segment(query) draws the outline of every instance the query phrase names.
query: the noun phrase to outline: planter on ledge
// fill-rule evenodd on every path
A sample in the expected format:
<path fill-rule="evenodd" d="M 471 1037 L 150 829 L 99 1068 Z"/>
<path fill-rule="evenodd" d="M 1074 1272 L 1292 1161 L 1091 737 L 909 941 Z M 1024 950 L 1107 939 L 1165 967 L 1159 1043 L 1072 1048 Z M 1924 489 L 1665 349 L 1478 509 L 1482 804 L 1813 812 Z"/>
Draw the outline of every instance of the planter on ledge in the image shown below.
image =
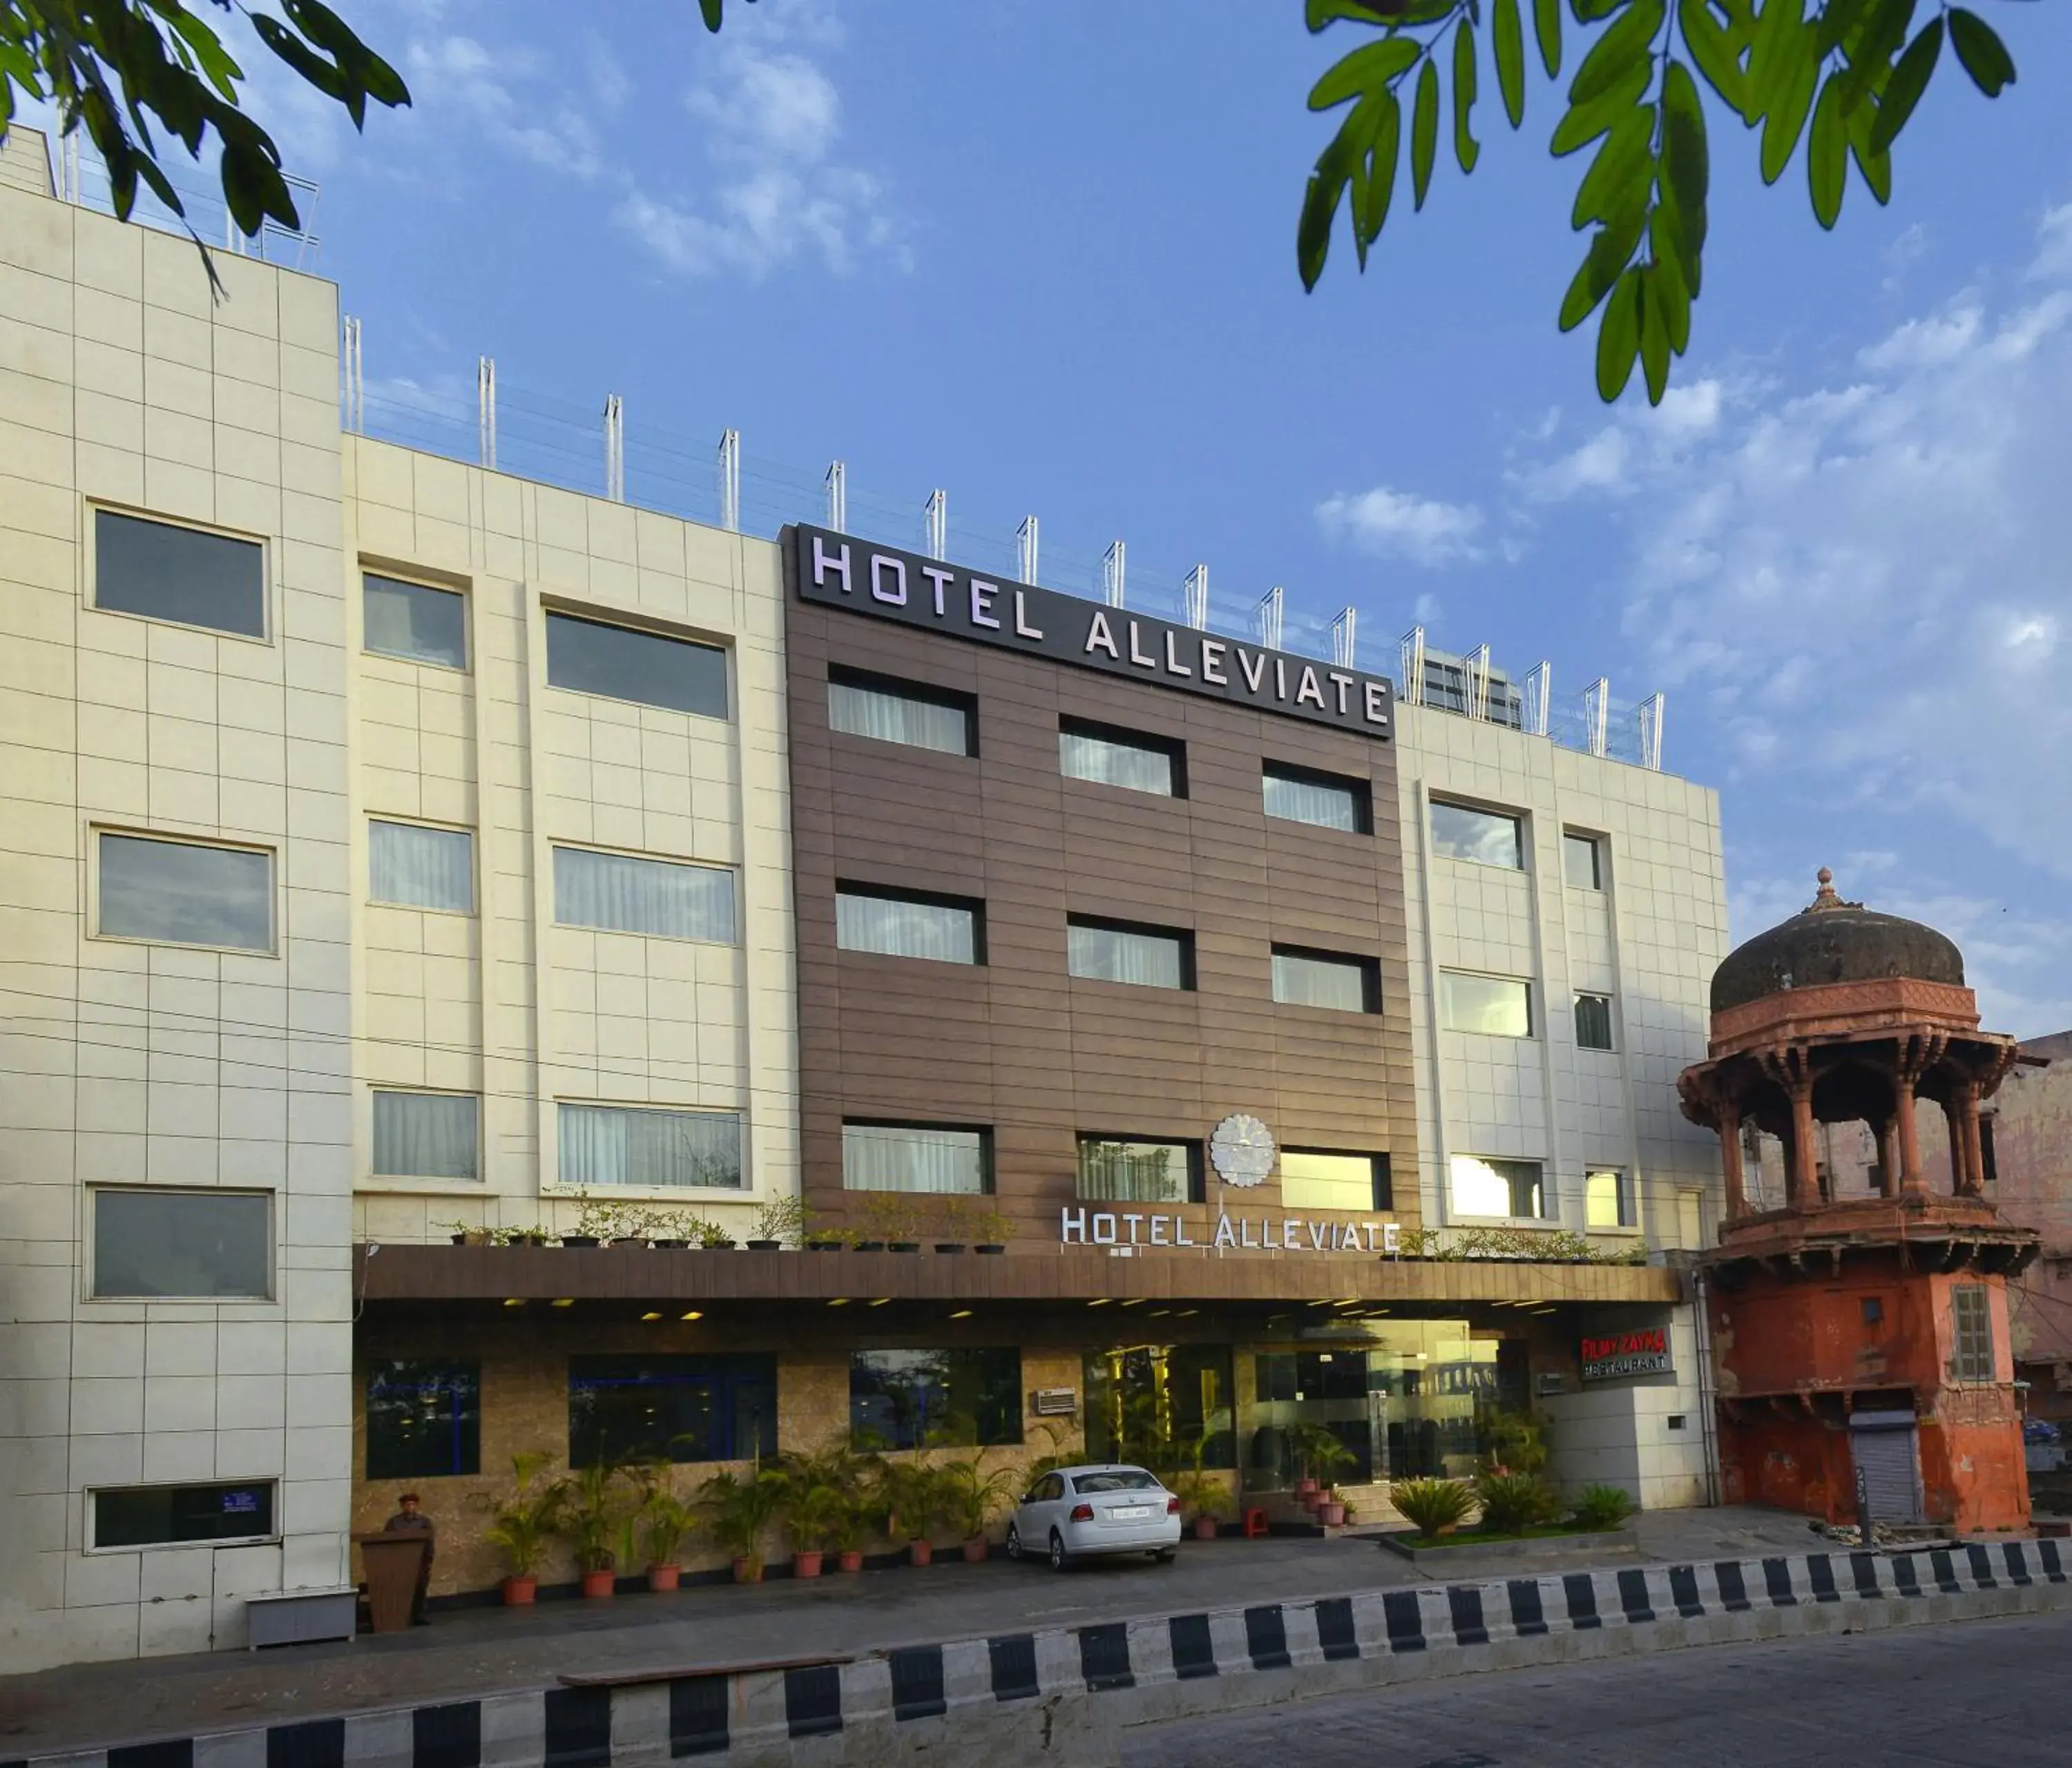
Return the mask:
<path fill-rule="evenodd" d="M 805 1244 L 805 1249 L 811 1252 L 826 1252 L 842 1250 L 842 1243 L 837 1240 L 809 1240 Z"/>
<path fill-rule="evenodd" d="M 1216 1517 L 1207 1515 L 1196 1517 L 1194 1525 L 1195 1537 L 1201 1540 L 1213 1540 L 1219 1537 L 1220 1531 L 1220 1522 Z"/>
<path fill-rule="evenodd" d="M 599 1238 L 591 1236 L 559 1236 L 561 1245 L 565 1248 L 591 1248 L 598 1247 L 600 1244 Z"/>
<path fill-rule="evenodd" d="M 989 1556 L 989 1544 L 986 1537 L 982 1535 L 966 1540 L 962 1544 L 962 1556 L 965 1564 L 983 1564 Z"/>
<path fill-rule="evenodd" d="M 760 1556 L 744 1555 L 734 1556 L 732 1564 L 734 1581 L 737 1583 L 758 1583 L 762 1582 L 764 1568 Z"/>
<path fill-rule="evenodd" d="M 864 1556 L 861 1549 L 841 1551 L 837 1557 L 837 1570 L 844 1573 L 856 1573 L 862 1571 Z"/>
<path fill-rule="evenodd" d="M 680 1588 L 680 1567 L 676 1564 L 658 1564 L 648 1566 L 646 1575 L 650 1591 L 658 1593 L 674 1591 Z"/>
<path fill-rule="evenodd" d="M 794 1577 L 800 1579 L 818 1578 L 822 1575 L 824 1553 L 819 1550 L 801 1550 L 795 1552 L 792 1566 Z"/>
<path fill-rule="evenodd" d="M 751 1239 L 746 1243 L 746 1249 L 758 1251 L 772 1251 L 781 1250 L 782 1241 L 775 1239 Z"/>
<path fill-rule="evenodd" d="M 895 1240 L 887 1243 L 887 1250 L 898 1253 L 915 1253 L 920 1250 L 920 1242 L 911 1240 Z"/>
<path fill-rule="evenodd" d="M 862 1240 L 857 1243 L 854 1249 L 861 1252 L 875 1252 L 885 1250 L 885 1243 L 881 1240 Z"/>
<path fill-rule="evenodd" d="M 910 1540 L 909 1548 L 911 1563 L 916 1567 L 927 1567 L 932 1563 L 932 1543 L 924 1538 Z"/>
<path fill-rule="evenodd" d="M 935 1243 L 933 1251 L 938 1254 L 954 1254 L 962 1252 L 964 1249 L 964 1243 Z"/>
<path fill-rule="evenodd" d="M 977 1253 L 985 1255 L 1004 1255 L 1007 1250 L 1006 1244 L 987 1243 L 976 1245 L 975 1250 Z"/>
<path fill-rule="evenodd" d="M 616 1579 L 614 1569 L 608 1567 L 599 1570 L 586 1570 L 582 1572 L 581 1580 L 582 1597 L 586 1600 L 602 1600 L 611 1598 L 615 1593 Z"/>
<path fill-rule="evenodd" d="M 504 1605 L 509 1606 L 534 1606 L 536 1596 L 537 1581 L 536 1577 L 529 1575 L 508 1577 L 502 1582 L 502 1594 Z"/>

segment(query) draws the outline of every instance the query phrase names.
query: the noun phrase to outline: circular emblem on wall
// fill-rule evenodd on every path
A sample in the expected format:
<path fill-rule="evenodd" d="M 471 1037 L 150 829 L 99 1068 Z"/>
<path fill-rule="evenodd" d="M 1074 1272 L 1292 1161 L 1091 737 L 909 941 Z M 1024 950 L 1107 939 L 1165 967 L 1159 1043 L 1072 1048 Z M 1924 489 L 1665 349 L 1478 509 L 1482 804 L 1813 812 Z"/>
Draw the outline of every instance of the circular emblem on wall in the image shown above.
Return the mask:
<path fill-rule="evenodd" d="M 1258 1118 L 1247 1114 L 1232 1114 L 1223 1120 L 1215 1127 L 1210 1141 L 1210 1156 L 1218 1173 L 1228 1185 L 1248 1189 L 1263 1183 L 1271 1174 L 1276 1157 L 1276 1146 L 1268 1127 Z"/>

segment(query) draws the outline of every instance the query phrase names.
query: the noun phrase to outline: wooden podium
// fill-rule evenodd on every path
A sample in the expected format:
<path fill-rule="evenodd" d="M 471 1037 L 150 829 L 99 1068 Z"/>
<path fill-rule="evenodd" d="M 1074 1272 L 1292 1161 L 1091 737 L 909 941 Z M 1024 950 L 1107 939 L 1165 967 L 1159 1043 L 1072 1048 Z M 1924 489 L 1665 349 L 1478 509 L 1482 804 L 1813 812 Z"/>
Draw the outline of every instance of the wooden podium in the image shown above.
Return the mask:
<path fill-rule="evenodd" d="M 360 1548 L 365 1573 L 365 1587 L 372 1630 L 377 1634 L 406 1630 L 410 1624 L 416 1589 L 428 1543 L 426 1536 L 415 1532 L 385 1532 L 357 1535 L 352 1540 Z"/>

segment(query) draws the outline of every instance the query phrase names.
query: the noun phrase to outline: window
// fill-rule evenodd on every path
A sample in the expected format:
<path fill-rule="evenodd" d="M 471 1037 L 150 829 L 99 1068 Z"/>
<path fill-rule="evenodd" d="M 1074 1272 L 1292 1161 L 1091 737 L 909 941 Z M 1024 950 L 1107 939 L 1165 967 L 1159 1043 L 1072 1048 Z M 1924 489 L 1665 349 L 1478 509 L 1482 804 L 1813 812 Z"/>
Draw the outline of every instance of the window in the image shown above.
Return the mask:
<path fill-rule="evenodd" d="M 1430 806 L 1433 841 L 1435 851 L 1442 857 L 1516 870 L 1524 869 L 1521 820 L 1516 816 L 1433 800 Z"/>
<path fill-rule="evenodd" d="M 1445 1030 L 1516 1038 L 1532 1036 L 1530 986 L 1525 981 L 1442 970 L 1441 974 L 1442 1022 Z"/>
<path fill-rule="evenodd" d="M 270 953 L 273 947 L 273 859 L 268 853 L 166 839 L 102 833 L 98 835 L 98 894 L 97 931 L 103 936 Z"/>
<path fill-rule="evenodd" d="M 1884 1304 L 1882 1297 L 1865 1297 L 1860 1301 L 1860 1315 L 1862 1323 L 1866 1329 L 1881 1329 L 1884 1321 Z"/>
<path fill-rule="evenodd" d="M 1563 841 L 1565 882 L 1572 888 L 1599 891 L 1602 889 L 1600 841 L 1594 837 L 1564 832 Z"/>
<path fill-rule="evenodd" d="M 1997 1185 L 1997 1166 L 1994 1137 L 1996 1112 L 1983 1112 L 1979 1116 L 1979 1133 L 1981 1158 L 1981 1177 L 1985 1184 Z"/>
<path fill-rule="evenodd" d="M 93 1293 L 97 1298 L 152 1298 L 270 1300 L 273 1241 L 270 1193 L 99 1188 L 93 1190 Z"/>
<path fill-rule="evenodd" d="M 378 1359 L 369 1371 L 366 1396 L 366 1479 L 377 1480 L 471 1475 L 480 1473 L 480 1414 L 479 1365 L 472 1362 L 416 1359 Z"/>
<path fill-rule="evenodd" d="M 556 920 L 560 925 L 730 944 L 736 939 L 734 873 L 726 868 L 630 857 L 579 848 L 555 846 L 553 854 Z"/>
<path fill-rule="evenodd" d="M 1589 1228 L 1633 1227 L 1638 1223 L 1628 1174 L 1618 1170 L 1593 1170 L 1585 1174 L 1585 1222 Z"/>
<path fill-rule="evenodd" d="M 461 593 L 401 581 L 372 573 L 363 574 L 364 645 L 366 651 L 463 671 L 467 667 L 467 600 Z"/>
<path fill-rule="evenodd" d="M 1020 1352 L 1017 1348 L 857 1351 L 851 1355 L 849 1413 L 852 1444 L 859 1449 L 902 1450 L 941 1446 L 988 1446 L 1018 1445 L 1023 1441 Z"/>
<path fill-rule="evenodd" d="M 266 633 L 265 550 L 259 543 L 103 510 L 95 511 L 95 606 L 239 635 L 264 638 Z"/>
<path fill-rule="evenodd" d="M 1331 954 L 1276 945 L 1271 949 L 1273 998 L 1276 1002 L 1356 1013 L 1378 1013 L 1381 1003 L 1378 962 L 1372 958 Z"/>
<path fill-rule="evenodd" d="M 1085 1351 L 1082 1366 L 1085 1419 L 1085 1461 L 1170 1466 L 1174 1450 L 1190 1460 L 1198 1449 L 1202 1466 L 1227 1468 L 1236 1466 L 1231 1351 L 1225 1344 L 1153 1344 Z"/>
<path fill-rule="evenodd" d="M 1392 1186 L 1390 1157 L 1387 1154 L 1344 1153 L 1283 1149 L 1280 1157 L 1282 1203 L 1286 1207 L 1357 1211 L 1386 1211 L 1392 1207 Z"/>
<path fill-rule="evenodd" d="M 560 1184 L 573 1188 L 598 1185 L 654 1188 L 699 1187 L 742 1189 L 740 1118 L 735 1112 L 564 1104 L 558 1106 Z"/>
<path fill-rule="evenodd" d="M 569 1453 L 572 1467 L 660 1459 L 677 1464 L 774 1457 L 777 1451 L 777 1373 L 775 1357 L 765 1355 L 574 1355 L 569 1359 Z"/>
<path fill-rule="evenodd" d="M 1068 920 L 1068 968 L 1072 977 L 1173 989 L 1190 989 L 1194 986 L 1192 935 L 1189 933 L 1074 916 Z"/>
<path fill-rule="evenodd" d="M 1575 1041 L 1579 1048 L 1608 1051 L 1614 1050 L 1610 1001 L 1608 997 L 1578 992 L 1574 997 Z"/>
<path fill-rule="evenodd" d="M 982 958 L 982 909 L 979 905 L 949 899 L 907 897 L 877 892 L 863 886 L 839 885 L 837 898 L 837 946 L 841 949 L 966 964 L 978 963 Z"/>
<path fill-rule="evenodd" d="M 960 755 L 976 754 L 974 705 L 967 696 L 835 667 L 828 675 L 828 716 L 830 730 L 837 732 Z"/>
<path fill-rule="evenodd" d="M 1198 1142 L 1149 1142 L 1083 1135 L 1079 1137 L 1077 1194 L 1083 1199 L 1105 1201 L 1178 1203 L 1203 1200 L 1201 1146 Z"/>
<path fill-rule="evenodd" d="M 1059 765 L 1064 776 L 1167 797 L 1185 796 L 1183 747 L 1153 737 L 1070 718 L 1060 721 Z"/>
<path fill-rule="evenodd" d="M 474 911 L 472 837 L 466 832 L 379 820 L 369 820 L 369 895 L 377 903 L 467 914 Z"/>
<path fill-rule="evenodd" d="M 1984 1285 L 1955 1285 L 1951 1288 L 1954 1355 L 1951 1364 L 1952 1378 L 1958 1382 L 1991 1383 L 1996 1379 L 1994 1347 L 1992 1338 L 1989 1291 Z"/>
<path fill-rule="evenodd" d="M 1267 816 L 1355 833 L 1371 833 L 1371 794 L 1367 783 L 1268 762 L 1263 771 L 1264 806 Z"/>
<path fill-rule="evenodd" d="M 726 652 L 716 646 L 550 611 L 545 615 L 549 686 L 723 720 L 729 712 Z"/>
<path fill-rule="evenodd" d="M 1536 1161 L 1490 1158 L 1456 1154 L 1449 1161 L 1453 1211 L 1459 1215 L 1538 1219 L 1544 1216 L 1541 1163 Z"/>
<path fill-rule="evenodd" d="M 98 1549 L 148 1547 L 266 1539 L 274 1536 L 274 1485 L 270 1480 L 249 1482 L 97 1490 L 92 1495 L 92 1546 Z"/>
<path fill-rule="evenodd" d="M 991 1190 L 990 1133 L 982 1129 L 849 1122 L 843 1128 L 844 1186 L 848 1190 L 978 1194 Z"/>
<path fill-rule="evenodd" d="M 475 1095 L 376 1090 L 372 1093 L 372 1173 L 375 1176 L 475 1181 L 479 1178 L 479 1099 Z"/>

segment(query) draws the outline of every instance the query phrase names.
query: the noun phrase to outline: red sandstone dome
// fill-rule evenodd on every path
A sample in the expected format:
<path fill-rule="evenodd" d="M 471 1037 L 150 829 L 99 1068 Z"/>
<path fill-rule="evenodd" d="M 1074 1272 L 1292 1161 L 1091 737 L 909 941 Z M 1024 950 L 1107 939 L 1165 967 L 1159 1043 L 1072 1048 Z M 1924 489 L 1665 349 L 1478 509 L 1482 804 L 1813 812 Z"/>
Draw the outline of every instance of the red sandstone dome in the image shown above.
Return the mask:
<path fill-rule="evenodd" d="M 1812 905 L 1739 946 L 1722 962 L 1712 980 L 1711 1005 L 1715 1014 L 1783 991 L 1849 982 L 1902 978 L 1962 987 L 1965 981 L 1962 954 L 1954 942 L 1931 927 L 1840 900 L 1833 889 L 1830 871 L 1823 867 L 1818 874 L 1819 890 Z"/>

